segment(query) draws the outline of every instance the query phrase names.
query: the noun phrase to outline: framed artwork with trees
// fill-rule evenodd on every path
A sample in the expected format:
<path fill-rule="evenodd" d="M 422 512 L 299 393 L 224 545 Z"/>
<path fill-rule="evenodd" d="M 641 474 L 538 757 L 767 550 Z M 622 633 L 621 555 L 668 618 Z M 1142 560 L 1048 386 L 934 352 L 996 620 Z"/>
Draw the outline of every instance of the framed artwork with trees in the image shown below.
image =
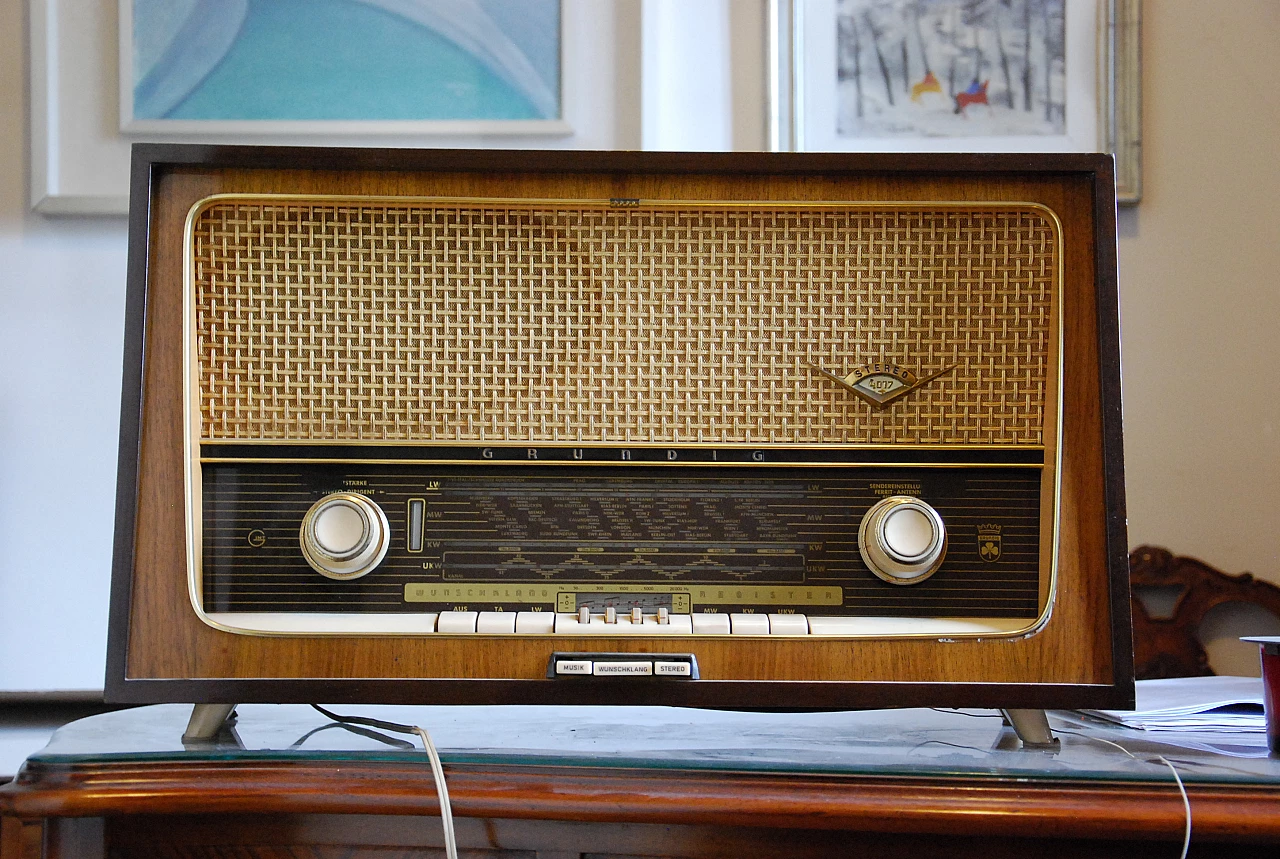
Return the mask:
<path fill-rule="evenodd" d="M 1133 203 L 1138 197 L 1138 35 L 1140 20 L 1138 0 L 775 0 L 773 7 L 773 147 L 806 151 L 1020 151 L 1031 152 L 1110 151 L 1117 154 L 1121 198 Z"/>

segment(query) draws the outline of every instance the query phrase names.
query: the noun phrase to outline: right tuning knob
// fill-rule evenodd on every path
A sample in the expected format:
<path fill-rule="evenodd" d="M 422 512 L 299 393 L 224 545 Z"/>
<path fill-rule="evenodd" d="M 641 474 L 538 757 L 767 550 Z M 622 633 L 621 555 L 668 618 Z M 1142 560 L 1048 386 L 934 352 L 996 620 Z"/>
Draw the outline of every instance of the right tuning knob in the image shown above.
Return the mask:
<path fill-rule="evenodd" d="M 859 529 L 859 549 L 864 562 L 875 575 L 891 584 L 910 585 L 925 580 L 939 568 L 946 554 L 947 538 L 945 525 L 939 513 L 930 504 L 911 496 L 890 496 L 876 503 L 864 516 Z"/>

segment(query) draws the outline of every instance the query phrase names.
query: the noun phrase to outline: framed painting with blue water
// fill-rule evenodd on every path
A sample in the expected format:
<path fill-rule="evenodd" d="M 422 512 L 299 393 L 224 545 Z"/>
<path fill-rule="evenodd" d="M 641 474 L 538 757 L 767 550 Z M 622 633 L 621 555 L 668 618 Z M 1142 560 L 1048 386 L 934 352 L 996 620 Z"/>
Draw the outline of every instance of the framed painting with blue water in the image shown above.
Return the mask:
<path fill-rule="evenodd" d="M 361 132 L 564 133 L 561 65 L 562 18 L 560 0 L 121 0 L 121 127 L 124 132 Z"/>

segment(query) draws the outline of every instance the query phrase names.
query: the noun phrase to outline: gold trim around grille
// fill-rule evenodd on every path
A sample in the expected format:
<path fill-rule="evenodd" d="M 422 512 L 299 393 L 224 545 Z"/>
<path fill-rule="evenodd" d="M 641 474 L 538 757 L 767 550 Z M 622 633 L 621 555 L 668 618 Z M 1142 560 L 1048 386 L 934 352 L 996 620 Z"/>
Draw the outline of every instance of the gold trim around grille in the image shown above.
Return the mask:
<path fill-rule="evenodd" d="M 1008 637 L 1031 634 L 1048 620 L 1056 593 L 1061 422 L 1062 230 L 1056 215 L 1042 204 L 1015 202 L 724 202 L 657 200 L 617 208 L 606 201 L 361 197 L 227 194 L 201 200 L 188 213 L 184 245 L 184 413 L 189 589 L 193 606 L 205 624 L 224 629 L 200 607 L 200 444 L 248 444 L 811 448 L 1045 450 L 1041 614 Z M 953 364 L 955 371 L 876 412 L 806 368 L 820 363 L 839 371 L 872 361 L 893 362 L 923 377 Z M 204 218 L 222 206 L 230 208 L 213 227 Z M 725 225 L 758 231 L 746 240 Z"/>
<path fill-rule="evenodd" d="M 343 442 L 777 444 L 1042 444 L 1054 359 L 1051 334 L 1061 258 L 1059 226 L 1051 211 L 1035 204 L 718 203 L 658 201 L 618 211 L 602 201 L 415 200 L 239 197 L 206 200 L 191 212 L 188 277 L 194 289 L 202 438 Z M 889 361 L 925 375 L 955 364 L 955 372 L 877 414 L 812 371 L 816 363 L 839 370 L 871 360 Z"/>

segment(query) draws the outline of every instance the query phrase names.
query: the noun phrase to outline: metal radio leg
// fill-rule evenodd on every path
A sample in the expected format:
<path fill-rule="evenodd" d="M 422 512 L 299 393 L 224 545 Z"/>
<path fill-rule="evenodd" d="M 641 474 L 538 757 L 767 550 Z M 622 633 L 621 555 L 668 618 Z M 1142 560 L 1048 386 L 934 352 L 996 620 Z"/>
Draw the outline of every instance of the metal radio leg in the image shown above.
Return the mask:
<path fill-rule="evenodd" d="M 1002 709 L 1001 712 L 1012 727 L 1025 747 L 1042 749 L 1049 748 L 1057 748 L 1061 742 L 1054 737 L 1044 709 Z"/>
<path fill-rule="evenodd" d="M 214 740 L 224 724 L 234 711 L 236 704 L 195 704 L 185 733 L 181 739 L 185 743 Z"/>

